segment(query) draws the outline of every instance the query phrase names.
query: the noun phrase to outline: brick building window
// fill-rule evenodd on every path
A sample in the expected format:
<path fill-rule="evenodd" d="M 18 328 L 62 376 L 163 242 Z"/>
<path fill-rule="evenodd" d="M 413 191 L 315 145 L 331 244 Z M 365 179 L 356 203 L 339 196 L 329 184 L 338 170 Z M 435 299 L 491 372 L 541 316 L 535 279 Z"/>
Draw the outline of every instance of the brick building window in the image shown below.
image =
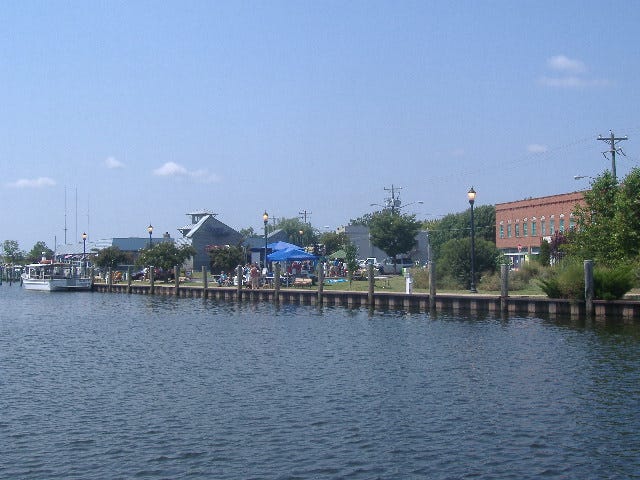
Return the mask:
<path fill-rule="evenodd" d="M 531 234 L 532 236 L 536 236 L 537 235 L 536 228 L 536 221 L 534 220 L 532 220 L 531 225 Z"/>
<path fill-rule="evenodd" d="M 541 234 L 542 236 L 546 236 L 546 223 L 544 219 L 542 219 L 541 222 Z"/>
<path fill-rule="evenodd" d="M 526 222 L 523 222 L 523 236 L 527 237 L 528 235 L 528 222 L 524 221 Z"/>
<path fill-rule="evenodd" d="M 505 235 L 504 229 L 504 225 L 502 224 L 500 224 L 500 230 L 499 228 L 500 233 L 500 237 L 501 239 L 504 238 L 504 233 Z"/>
<path fill-rule="evenodd" d="M 565 229 L 565 223 L 564 218 L 560 218 L 559 223 L 559 231 L 562 233 L 564 233 Z"/>
<path fill-rule="evenodd" d="M 549 231 L 550 235 L 554 235 L 555 231 L 555 220 L 552 216 L 549 221 Z"/>
<path fill-rule="evenodd" d="M 515 237 L 519 237 L 520 235 L 520 231 L 519 224 L 516 224 L 515 227 Z"/>
<path fill-rule="evenodd" d="M 510 238 L 512 237 L 512 231 L 511 224 L 508 224 L 507 227 L 507 237 Z"/>

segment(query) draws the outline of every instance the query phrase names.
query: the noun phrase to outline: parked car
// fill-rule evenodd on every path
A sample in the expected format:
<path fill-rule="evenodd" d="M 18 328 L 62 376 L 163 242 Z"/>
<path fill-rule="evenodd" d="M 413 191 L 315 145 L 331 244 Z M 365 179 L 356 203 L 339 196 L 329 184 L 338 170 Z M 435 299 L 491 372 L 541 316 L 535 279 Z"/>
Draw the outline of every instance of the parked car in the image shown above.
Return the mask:
<path fill-rule="evenodd" d="M 387 274 L 392 274 L 396 273 L 400 274 L 403 272 L 403 268 L 409 268 L 415 266 L 414 261 L 409 258 L 396 258 L 398 259 L 386 258 L 380 265 L 378 269 L 380 273 Z"/>
<path fill-rule="evenodd" d="M 380 264 L 377 259 L 378 258 L 372 257 L 370 257 L 363 260 L 359 260 L 358 262 L 358 266 L 363 269 L 367 269 L 369 264 L 373 265 L 376 270 L 379 268 Z"/>

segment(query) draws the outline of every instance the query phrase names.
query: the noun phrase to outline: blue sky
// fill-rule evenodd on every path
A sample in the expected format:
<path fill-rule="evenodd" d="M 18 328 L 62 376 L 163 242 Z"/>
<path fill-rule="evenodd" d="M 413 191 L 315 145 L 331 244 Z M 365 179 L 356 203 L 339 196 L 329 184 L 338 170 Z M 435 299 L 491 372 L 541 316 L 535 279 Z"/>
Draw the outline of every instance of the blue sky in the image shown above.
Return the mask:
<path fill-rule="evenodd" d="M 178 237 L 177 228 L 188 223 L 187 211 L 209 209 L 231 227 L 261 229 L 264 209 L 273 217 L 291 218 L 306 210 L 313 227 L 332 229 L 373 210 L 370 204 L 383 202 L 393 184 L 405 204 L 424 201 L 404 209 L 422 219 L 466 209 L 466 191 L 474 185 L 479 206 L 588 188 L 588 180 L 574 181 L 573 175 L 597 175 L 610 166 L 597 135 L 629 135 L 616 165 L 620 177 L 640 163 L 640 63 L 637 32 L 640 3 L 580 1 L 291 1 L 82 2 L 78 1 L 4 2 L 0 11 L 0 191 L 1 213 L 0 240 L 17 240 L 26 251 L 37 241 L 64 244 L 66 215 L 67 243 L 79 242 L 84 230 L 91 240 L 116 236 L 146 236 L 146 225 Z"/>

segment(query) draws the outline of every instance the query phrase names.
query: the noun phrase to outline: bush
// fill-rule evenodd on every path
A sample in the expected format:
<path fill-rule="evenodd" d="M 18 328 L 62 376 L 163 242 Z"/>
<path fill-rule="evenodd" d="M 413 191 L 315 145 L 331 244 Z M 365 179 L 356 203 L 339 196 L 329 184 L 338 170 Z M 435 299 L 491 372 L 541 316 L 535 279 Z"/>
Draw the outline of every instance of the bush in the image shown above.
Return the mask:
<path fill-rule="evenodd" d="M 546 278 L 539 278 L 540 286 L 547 296 L 551 298 L 564 298 L 584 300 L 584 268 L 581 262 L 574 261 L 565 263 L 551 269 L 551 275 Z M 613 300 L 622 298 L 627 292 L 633 288 L 635 279 L 634 270 L 628 266 L 594 268 L 594 298 L 605 300 Z"/>
<path fill-rule="evenodd" d="M 429 272 L 427 268 L 412 268 L 413 282 L 415 288 L 422 289 L 429 289 Z"/>
<path fill-rule="evenodd" d="M 620 267 L 616 268 L 599 268 L 594 269 L 594 294 L 596 299 L 611 300 L 616 300 L 622 298 L 627 292 L 631 290 L 634 284 L 635 277 L 632 269 L 628 267 Z"/>
<path fill-rule="evenodd" d="M 551 275 L 547 278 L 540 278 L 539 284 L 544 293 L 551 298 L 584 299 L 584 269 L 581 262 L 573 261 L 567 261 L 550 269 Z"/>

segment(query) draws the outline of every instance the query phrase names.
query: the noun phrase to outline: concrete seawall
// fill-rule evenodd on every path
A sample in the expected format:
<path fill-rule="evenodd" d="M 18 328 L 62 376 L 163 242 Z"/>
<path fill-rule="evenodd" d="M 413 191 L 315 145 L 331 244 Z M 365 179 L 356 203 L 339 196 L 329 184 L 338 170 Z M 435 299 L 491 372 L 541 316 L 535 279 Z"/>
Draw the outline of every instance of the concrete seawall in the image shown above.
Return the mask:
<path fill-rule="evenodd" d="M 239 290 L 235 287 L 177 286 L 170 284 L 155 284 L 153 290 L 149 284 L 113 284 L 95 283 L 92 290 L 100 292 L 125 293 L 200 298 L 207 298 L 229 301 L 245 301 L 276 302 L 292 304 L 317 305 L 356 307 L 365 307 L 383 310 L 387 309 L 417 312 L 453 312 L 484 313 L 510 316 L 524 316 L 537 315 L 550 318 L 559 317 L 586 318 L 585 302 L 562 299 L 551 299 L 544 297 L 509 296 L 473 294 L 464 295 L 440 294 L 436 295 L 432 306 L 428 293 L 374 292 L 371 305 L 368 292 L 345 291 L 323 291 L 321 295 L 314 289 L 280 289 L 277 299 L 275 289 Z M 620 319 L 631 322 L 640 321 L 640 301 L 623 300 L 615 301 L 603 301 L 595 300 L 594 305 L 594 320 Z"/>

